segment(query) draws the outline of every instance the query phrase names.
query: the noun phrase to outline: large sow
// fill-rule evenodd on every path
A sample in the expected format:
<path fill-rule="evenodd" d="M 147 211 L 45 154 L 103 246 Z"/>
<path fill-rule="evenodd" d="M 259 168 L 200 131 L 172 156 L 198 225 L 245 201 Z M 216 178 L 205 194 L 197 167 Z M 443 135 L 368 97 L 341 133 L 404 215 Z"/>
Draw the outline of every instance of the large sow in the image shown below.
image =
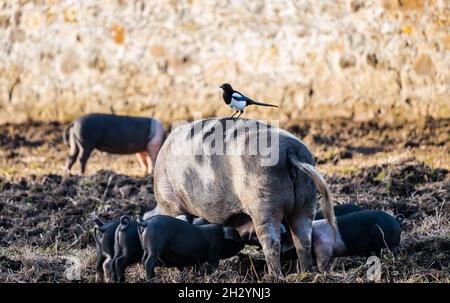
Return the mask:
<path fill-rule="evenodd" d="M 310 270 L 312 265 L 311 246 L 312 224 L 316 208 L 316 189 L 321 195 L 325 217 L 334 229 L 335 221 L 330 191 L 326 183 L 314 166 L 314 158 L 305 144 L 287 131 L 253 120 L 240 119 L 236 121 L 225 118 L 212 118 L 197 121 L 177 127 L 167 138 L 155 163 L 154 178 L 155 194 L 160 212 L 173 216 L 188 214 L 204 218 L 209 222 L 223 224 L 237 229 L 244 240 L 249 236 L 248 232 L 255 230 L 263 249 L 270 274 L 281 275 L 280 262 L 280 228 L 283 218 L 288 222 L 302 271 Z"/>

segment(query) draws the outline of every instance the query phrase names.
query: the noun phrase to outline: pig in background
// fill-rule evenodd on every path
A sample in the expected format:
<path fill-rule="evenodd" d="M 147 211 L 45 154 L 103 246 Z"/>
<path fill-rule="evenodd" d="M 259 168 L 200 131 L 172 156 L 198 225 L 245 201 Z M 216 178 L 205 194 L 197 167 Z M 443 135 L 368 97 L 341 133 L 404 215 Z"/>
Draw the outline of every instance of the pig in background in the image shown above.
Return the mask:
<path fill-rule="evenodd" d="M 83 115 L 72 123 L 65 129 L 63 137 L 65 145 L 70 146 L 69 155 L 66 162 L 65 168 L 68 173 L 78 158 L 79 158 L 81 173 L 84 174 L 86 170 L 86 164 L 91 154 L 94 149 L 113 154 L 136 154 L 140 165 L 146 174 L 151 174 L 159 151 L 165 139 L 166 131 L 160 122 L 156 119 L 141 117 L 123 116 L 107 114 L 94 114 Z"/>

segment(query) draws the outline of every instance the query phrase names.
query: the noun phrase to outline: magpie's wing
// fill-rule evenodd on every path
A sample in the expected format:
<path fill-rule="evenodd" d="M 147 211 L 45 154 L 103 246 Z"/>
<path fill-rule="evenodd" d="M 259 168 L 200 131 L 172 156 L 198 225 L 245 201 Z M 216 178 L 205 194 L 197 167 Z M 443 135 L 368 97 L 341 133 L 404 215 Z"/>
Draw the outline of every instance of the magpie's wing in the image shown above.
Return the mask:
<path fill-rule="evenodd" d="M 253 100 L 240 93 L 236 91 L 232 94 L 232 98 L 238 101 L 246 101 L 248 106 L 250 104 L 254 104 L 257 103 Z"/>
<path fill-rule="evenodd" d="M 237 101 L 247 101 L 251 100 L 238 92 L 235 91 L 232 95 L 232 98 Z"/>

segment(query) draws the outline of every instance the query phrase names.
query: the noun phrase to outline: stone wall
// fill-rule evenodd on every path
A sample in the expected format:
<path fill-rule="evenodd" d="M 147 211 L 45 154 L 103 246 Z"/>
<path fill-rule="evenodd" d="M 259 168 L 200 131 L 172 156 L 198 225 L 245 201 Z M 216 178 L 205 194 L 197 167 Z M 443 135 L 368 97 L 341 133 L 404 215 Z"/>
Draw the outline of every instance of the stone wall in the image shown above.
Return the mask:
<path fill-rule="evenodd" d="M 263 108 L 247 110 L 246 117 L 270 118 L 279 120 L 349 116 L 359 119 L 384 118 L 450 117 L 450 0 L 343 0 L 337 1 L 315 0 L 287 1 L 189 0 L 174 1 L 112 0 L 67 0 L 5 0 L 0 2 L 0 121 L 21 120 L 30 118 L 60 120 L 71 119 L 80 114 L 94 111 L 154 115 L 166 121 L 192 117 L 193 111 L 202 111 L 204 115 L 226 115 L 232 112 L 222 104 L 220 84 L 227 82 L 254 99 L 280 104 L 281 110 Z"/>

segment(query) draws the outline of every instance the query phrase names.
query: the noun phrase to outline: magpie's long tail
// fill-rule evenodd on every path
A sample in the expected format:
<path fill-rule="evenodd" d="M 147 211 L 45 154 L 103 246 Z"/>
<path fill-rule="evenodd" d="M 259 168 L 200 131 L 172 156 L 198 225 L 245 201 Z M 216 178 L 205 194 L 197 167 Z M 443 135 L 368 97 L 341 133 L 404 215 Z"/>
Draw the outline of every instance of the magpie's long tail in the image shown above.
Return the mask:
<path fill-rule="evenodd" d="M 276 105 L 265 103 L 254 101 L 253 100 L 249 103 L 252 105 L 264 106 L 269 107 L 277 107 L 278 109 L 278 106 Z"/>

